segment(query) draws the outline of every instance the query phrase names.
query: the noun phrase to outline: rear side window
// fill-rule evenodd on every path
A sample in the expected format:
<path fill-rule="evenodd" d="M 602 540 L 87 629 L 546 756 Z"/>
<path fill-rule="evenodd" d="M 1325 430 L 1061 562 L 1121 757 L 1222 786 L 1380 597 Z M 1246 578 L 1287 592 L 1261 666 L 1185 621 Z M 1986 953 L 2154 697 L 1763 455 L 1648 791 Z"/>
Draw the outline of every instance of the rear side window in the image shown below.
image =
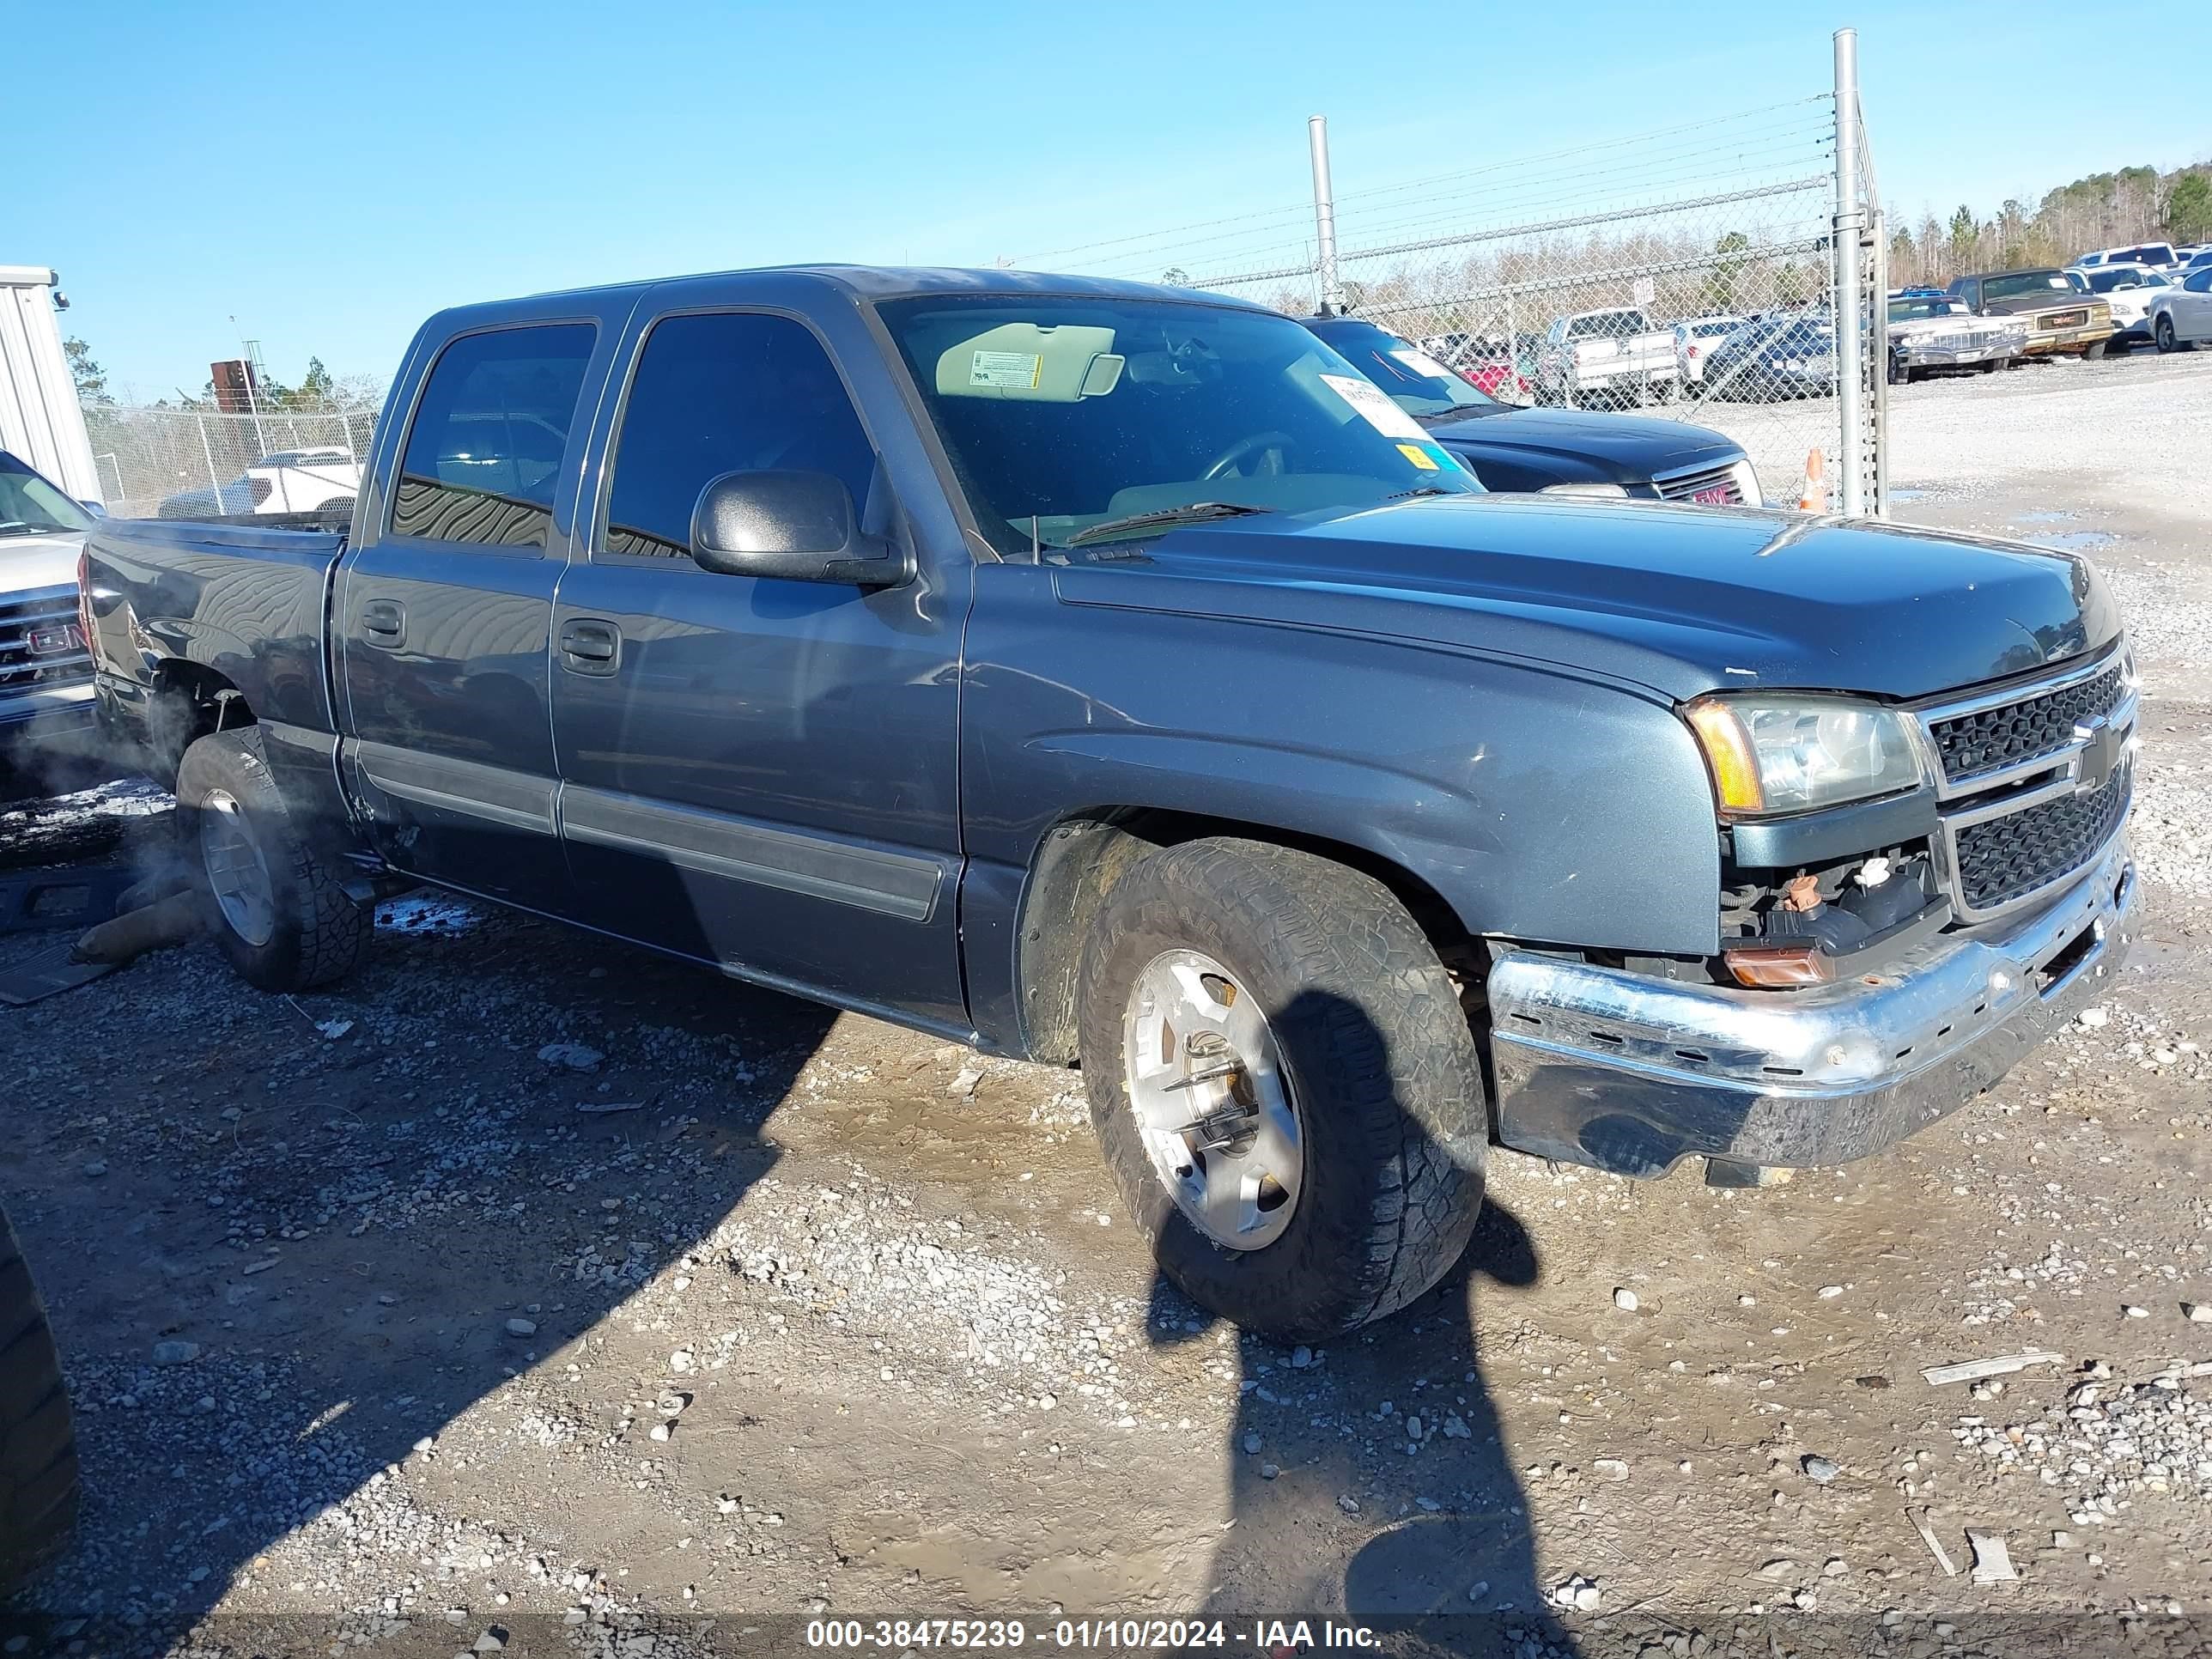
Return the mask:
<path fill-rule="evenodd" d="M 628 394 L 617 436 L 603 553 L 615 556 L 689 560 L 691 514 L 704 487 L 718 476 L 738 471 L 789 470 L 825 472 L 844 483 L 858 511 L 865 507 L 875 464 L 874 452 L 835 366 L 812 332 L 792 319 L 755 313 L 711 313 L 672 317 L 657 323 L 647 336 Z"/>
<path fill-rule="evenodd" d="M 511 328 L 465 336 L 447 345 L 430 373 L 406 438 L 392 513 L 392 532 L 459 544 L 543 549 L 548 542 L 553 499 L 597 329 L 588 323 Z"/>

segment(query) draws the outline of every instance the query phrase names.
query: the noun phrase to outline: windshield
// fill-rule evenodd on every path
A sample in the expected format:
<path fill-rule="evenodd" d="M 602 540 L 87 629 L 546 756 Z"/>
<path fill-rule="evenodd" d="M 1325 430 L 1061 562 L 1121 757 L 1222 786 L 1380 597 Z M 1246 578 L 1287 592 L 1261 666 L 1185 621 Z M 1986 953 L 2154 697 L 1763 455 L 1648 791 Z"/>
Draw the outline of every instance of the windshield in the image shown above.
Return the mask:
<path fill-rule="evenodd" d="M 89 530 L 93 519 L 60 489 L 11 454 L 0 451 L 0 538 Z"/>
<path fill-rule="evenodd" d="M 1983 279 L 1982 289 L 1984 301 L 2042 295 L 2054 290 L 2062 294 L 2070 291 L 2071 285 L 2064 273 L 2055 269 L 2008 273 Z"/>
<path fill-rule="evenodd" d="M 1431 417 L 1470 409 L 1495 407 L 1495 403 L 1428 352 L 1371 323 L 1351 319 L 1333 319 L 1308 324 L 1309 328 L 1388 394 L 1402 410 L 1418 417 Z M 1472 361 L 1483 357 L 1480 343 L 1470 340 L 1461 347 Z"/>
<path fill-rule="evenodd" d="M 1915 298 L 1889 301 L 1887 318 L 1892 322 L 1927 319 L 1964 313 L 1969 310 L 1963 301 L 1945 298 Z"/>
<path fill-rule="evenodd" d="M 1453 494 L 1479 492 L 1481 485 L 1387 396 L 1299 323 L 1271 313 L 1167 301 L 1022 295 L 929 296 L 887 302 L 879 308 L 948 453 L 983 534 L 1001 551 L 1018 554 L 1031 543 L 1060 548 L 1113 520 L 1219 504 L 1281 512 L 1369 505 L 1426 487 Z M 1128 534 L 1162 534 L 1170 526 L 1129 526 Z"/>

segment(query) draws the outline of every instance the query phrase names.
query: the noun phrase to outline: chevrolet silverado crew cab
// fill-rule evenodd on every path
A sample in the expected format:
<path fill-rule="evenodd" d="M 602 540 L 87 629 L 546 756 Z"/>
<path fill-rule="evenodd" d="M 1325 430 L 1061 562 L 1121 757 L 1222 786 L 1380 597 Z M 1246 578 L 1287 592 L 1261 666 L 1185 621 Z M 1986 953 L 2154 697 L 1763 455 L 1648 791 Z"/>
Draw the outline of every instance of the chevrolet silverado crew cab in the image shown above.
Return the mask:
<path fill-rule="evenodd" d="M 2073 1010 L 2119 959 L 2137 889 L 2124 840 L 2137 693 L 2119 611 L 2092 566 L 2068 554 L 1747 507 L 1489 495 L 1424 428 L 1299 323 L 1252 305 L 1133 284 L 1013 273 L 817 268 L 740 272 L 549 295 L 441 313 L 413 341 L 379 427 L 349 532 L 110 520 L 90 536 L 82 586 L 104 717 L 173 767 L 217 942 L 252 985 L 283 992 L 332 981 L 361 953 L 376 896 L 428 882 L 1000 1053 L 1082 1067 L 1105 1158 L 1165 1272 L 1206 1306 L 1285 1338 L 1339 1333 L 1401 1306 L 1444 1273 L 1474 1228 L 1491 1145 L 1644 1176 L 1696 1157 L 1720 1180 L 1864 1158 L 1974 1097 Z"/>

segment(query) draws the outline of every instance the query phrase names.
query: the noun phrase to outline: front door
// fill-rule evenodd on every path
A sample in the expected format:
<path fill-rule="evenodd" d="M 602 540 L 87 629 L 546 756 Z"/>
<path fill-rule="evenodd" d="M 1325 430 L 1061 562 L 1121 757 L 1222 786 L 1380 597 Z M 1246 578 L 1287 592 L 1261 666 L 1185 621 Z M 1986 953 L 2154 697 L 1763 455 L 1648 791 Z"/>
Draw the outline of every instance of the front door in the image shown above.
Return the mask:
<path fill-rule="evenodd" d="M 344 760 L 353 786 L 369 807 L 376 849 L 398 869 L 533 908 L 565 914 L 574 895 L 556 826 L 556 779 L 547 691 L 553 598 L 568 550 L 561 525 L 573 511 L 575 486 L 570 439 L 589 423 L 579 405 L 600 339 L 610 355 L 621 322 L 574 315 L 463 334 L 445 344 L 422 386 L 394 464 L 378 470 L 394 481 L 370 508 L 374 528 L 347 559 L 332 620 L 339 642 Z"/>
<path fill-rule="evenodd" d="M 793 316 L 720 309 L 663 316 L 641 338 L 623 406 L 614 413 L 586 560 L 572 564 L 557 595 L 552 699 L 563 836 L 588 921 L 702 961 L 964 1029 L 956 920 L 959 845 L 957 732 L 959 642 L 971 571 L 963 549 L 917 546 L 921 580 L 890 591 L 711 574 L 689 557 L 690 514 L 706 483 L 732 470 L 800 470 L 827 473 L 846 484 L 864 524 L 912 538 L 851 393 L 820 338 Z"/>

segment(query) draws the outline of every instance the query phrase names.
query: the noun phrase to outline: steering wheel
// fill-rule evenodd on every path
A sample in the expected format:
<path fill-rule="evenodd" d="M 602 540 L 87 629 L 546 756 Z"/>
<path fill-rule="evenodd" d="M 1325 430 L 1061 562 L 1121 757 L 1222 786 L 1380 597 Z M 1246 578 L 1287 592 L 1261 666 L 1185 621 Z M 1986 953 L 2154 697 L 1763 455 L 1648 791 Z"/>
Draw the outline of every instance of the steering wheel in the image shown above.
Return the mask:
<path fill-rule="evenodd" d="M 1267 449 L 1295 447 L 1297 441 L 1291 434 L 1279 430 L 1267 430 L 1249 435 L 1231 444 L 1210 464 L 1201 475 L 1201 481 L 1211 482 L 1218 480 L 1248 457 Z"/>

